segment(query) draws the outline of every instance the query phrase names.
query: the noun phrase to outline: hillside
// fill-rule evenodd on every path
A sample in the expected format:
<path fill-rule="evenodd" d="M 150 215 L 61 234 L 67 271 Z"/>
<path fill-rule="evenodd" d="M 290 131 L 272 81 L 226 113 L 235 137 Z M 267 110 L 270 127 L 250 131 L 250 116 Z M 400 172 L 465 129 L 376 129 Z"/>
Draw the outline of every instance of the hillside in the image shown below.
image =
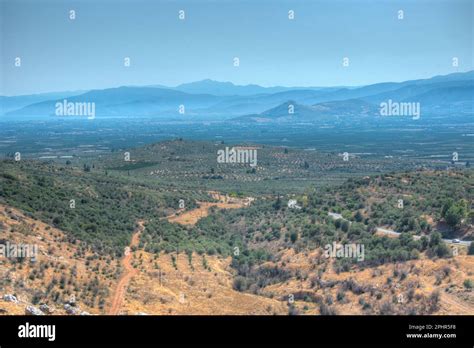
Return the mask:
<path fill-rule="evenodd" d="M 2 260 L 3 281 L 1 295 L 19 295 L 20 304 L 0 301 L 5 314 L 24 312 L 26 305 L 38 306 L 45 303 L 63 313 L 70 295 L 76 296 L 78 308 L 89 313 L 208 314 L 458 314 L 473 313 L 473 218 L 474 176 L 471 169 L 462 167 L 442 170 L 423 169 L 363 175 L 374 162 L 358 161 L 341 183 L 314 185 L 308 183 L 297 191 L 280 191 L 277 184 L 260 186 L 258 190 L 234 191 L 237 182 L 246 188 L 247 176 L 254 175 L 252 167 L 222 163 L 212 171 L 207 165 L 216 161 L 216 149 L 223 144 L 176 140 L 129 150 L 132 161 L 124 161 L 121 153 L 112 153 L 95 161 L 74 159 L 70 163 L 2 160 L 0 169 L 1 238 L 3 242 L 38 244 L 40 253 L 37 262 L 12 258 Z M 312 172 L 315 177 L 345 168 L 347 162 L 315 152 L 288 150 L 264 146 L 254 172 L 287 173 L 293 181 Z M 328 246 L 343 248 L 348 245 L 359 254 L 344 257 L 325 255 Z M 210 190 L 205 190 L 193 174 L 204 175 L 233 175 L 226 179 L 205 179 Z"/>
<path fill-rule="evenodd" d="M 229 265 L 229 260 L 214 256 L 196 255 L 191 267 L 188 256 L 183 254 L 177 256 L 175 269 L 169 255 L 155 255 L 141 251 L 132 253 L 132 268 L 137 270 L 126 285 L 124 297 L 118 304 L 117 312 L 113 313 L 111 311 L 117 288 L 125 270 L 116 259 L 98 254 L 79 242 L 71 243 L 67 242 L 68 238 L 63 232 L 40 221 L 29 218 L 16 209 L 0 206 L 0 233 L 2 241 L 6 239 L 11 243 L 24 244 L 36 244 L 39 252 L 35 262 L 28 261 L 12 262 L 6 259 L 0 259 L 0 315 L 24 315 L 28 306 L 43 309 L 43 314 L 68 315 L 119 314 L 269 314 L 275 313 L 285 314 L 285 305 L 277 301 L 254 295 L 240 293 L 232 289 L 232 271 Z M 5 299 L 7 295 L 14 296 L 16 302 Z"/>
<path fill-rule="evenodd" d="M 178 253 L 149 253 L 138 247 L 131 250 L 131 264 L 134 271 L 117 310 L 117 314 L 280 314 L 427 314 L 472 314 L 474 307 L 474 297 L 471 291 L 465 289 L 463 282 L 473 275 L 473 256 L 460 255 L 454 259 L 424 259 L 365 268 L 358 268 L 347 271 L 335 271 L 332 262 L 322 257 L 318 251 L 308 252 L 285 249 L 275 254 L 277 260 L 264 262 L 258 269 L 263 287 L 250 287 L 248 291 L 242 292 L 242 277 L 236 277 L 230 258 L 221 256 Z M 11 241 L 39 244 L 39 250 L 49 250 L 46 254 L 41 253 L 35 263 L 2 263 L 2 295 L 13 294 L 21 302 L 13 303 L 0 299 L 0 313 L 5 314 L 23 314 L 27 306 L 39 307 L 45 303 L 54 314 L 91 314 L 108 313 L 124 268 L 118 268 L 118 262 L 87 252 L 83 253 L 77 245 L 65 243 L 63 232 L 26 217 L 18 210 L 2 207 L 2 228 L 13 230 L 7 238 Z M 23 225 L 34 226 L 30 234 L 26 234 Z M 70 302 L 72 293 L 75 298 L 72 308 L 64 306 Z M 272 275 L 271 269 L 280 271 Z M 81 293 L 74 289 L 84 289 Z"/>
<path fill-rule="evenodd" d="M 299 104 L 293 101 L 289 101 L 269 110 L 263 112 L 257 115 L 250 115 L 238 117 L 233 119 L 234 121 L 249 122 L 302 122 L 321 123 L 332 124 L 340 120 L 340 118 L 350 120 L 353 122 L 358 119 L 369 116 L 374 117 L 380 117 L 379 109 L 376 105 L 360 100 L 354 99 L 349 100 L 325 102 L 309 106 Z"/>
<path fill-rule="evenodd" d="M 0 205 L 0 233 L 2 245 L 7 241 L 11 244 L 22 245 L 20 244 L 37 245 L 38 252 L 34 261 L 28 258 L 20 259 L 0 258 L 0 313 L 8 315 L 16 314 L 23 315 L 27 306 L 34 306 L 38 309 L 41 304 L 46 304 L 52 314 L 64 315 L 68 313 L 64 305 L 70 304 L 69 312 L 79 314 L 97 314 L 102 313 L 106 305 L 111 289 L 120 270 L 110 256 L 106 256 L 95 253 L 93 249 L 77 241 L 72 241 L 70 235 L 41 221 L 29 217 L 20 211 L 4 205 Z M 4 295 L 14 295 L 18 302 L 6 301 Z"/>
<path fill-rule="evenodd" d="M 107 156 L 102 156 L 100 162 L 93 159 L 84 162 L 90 166 L 95 165 L 95 171 L 102 173 L 107 170 L 109 175 L 128 180 L 138 178 L 139 182 L 145 181 L 150 185 L 160 185 L 175 189 L 208 190 L 216 190 L 229 193 L 238 192 L 244 194 L 261 193 L 296 193 L 304 191 L 307 186 L 312 185 L 317 186 L 336 185 L 344 182 L 347 178 L 419 167 L 445 168 L 445 164 L 437 160 L 426 159 L 413 160 L 400 155 L 395 160 L 366 153 L 350 153 L 348 162 L 343 160 L 343 151 L 334 151 L 327 153 L 311 150 L 292 149 L 285 147 L 268 146 L 250 143 L 229 144 L 222 141 L 208 142 L 178 139 L 120 151 Z M 257 157 L 256 167 L 252 167 L 247 163 L 217 163 L 217 151 L 239 146 L 251 146 L 256 149 Z M 130 153 L 130 161 L 124 161 L 124 152 Z"/>

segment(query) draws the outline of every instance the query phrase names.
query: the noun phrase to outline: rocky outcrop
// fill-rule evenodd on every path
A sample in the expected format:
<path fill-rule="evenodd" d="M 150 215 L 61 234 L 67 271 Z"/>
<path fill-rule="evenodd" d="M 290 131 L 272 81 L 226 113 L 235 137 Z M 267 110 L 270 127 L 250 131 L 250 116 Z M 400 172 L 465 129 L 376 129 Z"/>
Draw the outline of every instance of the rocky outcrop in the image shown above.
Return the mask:
<path fill-rule="evenodd" d="M 10 294 L 6 294 L 3 296 L 3 300 L 9 302 L 18 303 L 18 300 L 14 295 Z"/>
<path fill-rule="evenodd" d="M 67 314 L 74 315 L 78 315 L 80 313 L 80 309 L 67 303 L 67 304 L 64 305 L 64 308 Z"/>
<path fill-rule="evenodd" d="M 40 310 L 45 313 L 48 314 L 52 314 L 55 310 L 54 308 L 47 305 L 47 304 L 44 304 L 40 305 Z"/>
<path fill-rule="evenodd" d="M 36 316 L 40 315 L 44 315 L 44 313 L 40 310 L 37 308 L 33 306 L 27 306 L 25 309 L 25 314 L 28 315 L 36 315 Z"/>

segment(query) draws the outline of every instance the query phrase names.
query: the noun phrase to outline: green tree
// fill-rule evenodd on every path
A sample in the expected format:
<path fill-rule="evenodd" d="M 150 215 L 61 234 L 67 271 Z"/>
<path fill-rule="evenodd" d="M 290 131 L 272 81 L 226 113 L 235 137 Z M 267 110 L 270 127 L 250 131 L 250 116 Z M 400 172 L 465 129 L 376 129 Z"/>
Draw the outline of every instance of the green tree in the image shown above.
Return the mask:
<path fill-rule="evenodd" d="M 446 212 L 445 216 L 445 220 L 446 222 L 450 227 L 454 228 L 459 225 L 463 217 L 462 210 L 456 205 L 452 205 Z"/>
<path fill-rule="evenodd" d="M 474 242 L 471 242 L 471 243 L 468 249 L 468 255 L 474 255 Z"/>
<path fill-rule="evenodd" d="M 278 195 L 277 198 L 278 199 L 274 202 L 273 207 L 276 210 L 280 210 L 282 206 L 282 201 L 280 195 Z"/>
<path fill-rule="evenodd" d="M 466 216 L 467 218 L 468 210 L 468 206 L 467 201 L 461 199 L 458 203 L 454 203 L 450 200 L 445 203 L 442 209 L 442 215 L 449 226 L 453 228 L 457 227 Z"/>
<path fill-rule="evenodd" d="M 296 232 L 292 232 L 290 236 L 290 239 L 292 243 L 295 243 L 298 238 L 298 234 Z"/>
<path fill-rule="evenodd" d="M 431 234 L 429 244 L 430 247 L 434 247 L 442 243 L 442 237 L 440 233 L 439 232 L 435 232 Z"/>

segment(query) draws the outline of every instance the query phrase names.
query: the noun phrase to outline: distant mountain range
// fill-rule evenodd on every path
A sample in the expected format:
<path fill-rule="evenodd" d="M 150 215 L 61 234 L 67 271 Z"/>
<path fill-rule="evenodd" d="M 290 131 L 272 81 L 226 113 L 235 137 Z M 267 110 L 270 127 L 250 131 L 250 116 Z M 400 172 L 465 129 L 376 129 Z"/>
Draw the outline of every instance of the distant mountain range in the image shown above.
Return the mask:
<path fill-rule="evenodd" d="M 314 90 L 326 90 L 337 89 L 334 87 L 329 88 L 323 87 L 284 87 L 280 86 L 268 87 L 263 87 L 255 84 L 243 85 L 236 85 L 230 82 L 221 82 L 208 79 L 182 84 L 175 87 L 169 87 L 157 85 L 151 87 L 158 87 L 172 89 L 193 94 L 210 94 L 218 96 L 249 96 L 261 94 L 270 94 L 288 91 L 291 90 L 301 90 L 305 89 Z"/>
<path fill-rule="evenodd" d="M 27 95 L 7 97 L 5 96 L 0 96 L 0 115 L 2 115 L 12 111 L 21 109 L 29 105 L 52 100 L 61 99 L 85 93 L 85 91 L 74 91 L 72 92 L 58 92 Z"/>
<path fill-rule="evenodd" d="M 359 87 L 265 87 L 254 85 L 239 86 L 231 83 L 206 80 L 184 84 L 174 87 L 157 86 L 112 88 L 100 90 L 42 94 L 10 97 L 0 97 L 0 117 L 12 119 L 56 117 L 56 103 L 66 100 L 71 103 L 95 103 L 95 117 L 152 117 L 162 120 L 231 120 L 241 122 L 292 122 L 296 121 L 316 122 L 349 117 L 379 117 L 380 104 L 389 100 L 400 103 L 405 102 L 420 103 L 423 114 L 427 116 L 434 115 L 474 115 L 474 70 L 463 73 L 456 73 L 427 79 L 407 81 L 398 83 L 388 82 Z"/>

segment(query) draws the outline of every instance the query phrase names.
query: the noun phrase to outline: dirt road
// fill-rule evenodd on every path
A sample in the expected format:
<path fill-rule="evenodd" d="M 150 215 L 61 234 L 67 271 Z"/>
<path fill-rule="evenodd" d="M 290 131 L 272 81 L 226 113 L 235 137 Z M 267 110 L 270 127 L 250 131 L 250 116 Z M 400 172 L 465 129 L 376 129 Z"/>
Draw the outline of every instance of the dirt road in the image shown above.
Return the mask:
<path fill-rule="evenodd" d="M 446 308 L 453 309 L 456 311 L 454 312 L 451 309 L 450 314 L 455 313 L 457 315 L 472 315 L 474 312 L 474 307 L 468 303 L 465 302 L 455 296 L 452 295 L 442 291 L 440 301 Z"/>
<path fill-rule="evenodd" d="M 209 213 L 209 209 L 212 207 L 216 207 L 220 209 L 233 209 L 242 208 L 248 206 L 253 201 L 253 197 L 239 198 L 235 198 L 220 194 L 216 192 L 212 191 L 208 193 L 210 193 L 213 198 L 218 200 L 218 202 L 197 202 L 199 206 L 198 208 L 180 213 L 181 214 L 174 214 L 166 218 L 170 223 L 178 223 L 184 225 L 194 225 L 202 218 L 206 217 Z"/>
<path fill-rule="evenodd" d="M 122 260 L 122 266 L 124 270 L 116 286 L 111 303 L 110 309 L 108 313 L 110 315 L 118 315 L 120 311 L 129 283 L 133 276 L 138 272 L 132 265 L 132 247 L 138 246 L 139 240 L 140 235 L 144 228 L 144 224 L 143 220 L 138 222 L 139 225 L 138 230 L 133 234 L 130 246 L 126 248 L 125 255 Z"/>

